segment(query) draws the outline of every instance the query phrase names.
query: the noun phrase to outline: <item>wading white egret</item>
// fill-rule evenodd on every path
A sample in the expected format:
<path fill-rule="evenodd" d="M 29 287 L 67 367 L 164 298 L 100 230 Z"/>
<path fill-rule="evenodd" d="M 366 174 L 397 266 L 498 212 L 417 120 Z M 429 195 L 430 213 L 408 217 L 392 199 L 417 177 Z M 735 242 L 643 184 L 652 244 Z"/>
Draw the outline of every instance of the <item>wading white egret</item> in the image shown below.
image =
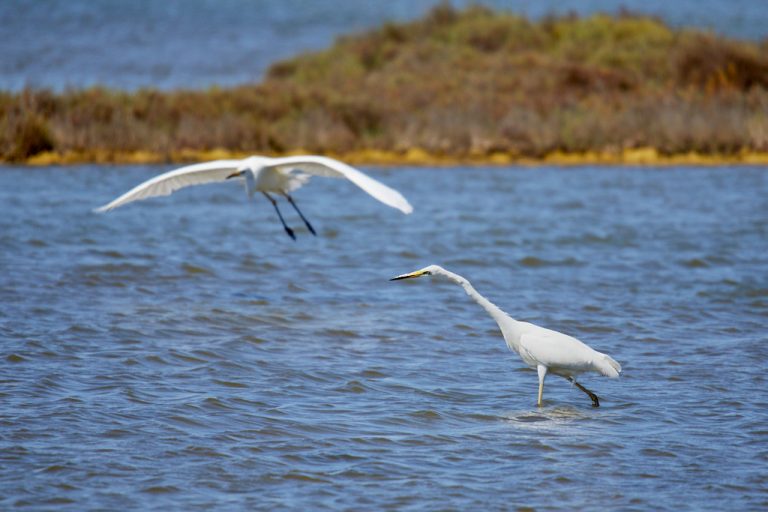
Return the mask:
<path fill-rule="evenodd" d="M 609 356 L 593 349 L 574 337 L 529 323 L 515 320 L 475 290 L 468 280 L 437 265 L 431 265 L 415 272 L 396 276 L 390 280 L 397 280 L 427 276 L 442 276 L 462 286 L 466 293 L 488 312 L 497 323 L 509 348 L 519 354 L 524 362 L 538 371 L 539 383 L 537 405 L 542 406 L 543 387 L 546 374 L 551 373 L 567 379 L 589 396 L 594 407 L 599 407 L 598 396 L 581 385 L 575 378 L 580 374 L 587 372 L 596 372 L 605 376 L 617 378 L 621 371 L 621 365 Z"/>
<path fill-rule="evenodd" d="M 269 194 L 278 194 L 284 196 L 293 207 L 312 234 L 316 235 L 315 230 L 296 205 L 290 193 L 307 183 L 312 176 L 339 178 L 346 178 L 379 201 L 406 214 L 411 213 L 413 209 L 407 200 L 397 191 L 371 178 L 360 171 L 340 161 L 327 157 L 312 155 L 303 155 L 277 158 L 254 156 L 239 160 L 219 160 L 191 165 L 167 172 L 146 181 L 109 203 L 95 210 L 97 212 L 105 212 L 134 201 L 145 199 L 151 197 L 169 195 L 175 191 L 189 186 L 222 181 L 233 178 L 239 178 L 244 180 L 249 199 L 257 192 L 261 192 L 272 203 L 287 234 L 295 240 L 295 235 L 292 229 L 287 226 L 280 211 L 276 200 Z"/>

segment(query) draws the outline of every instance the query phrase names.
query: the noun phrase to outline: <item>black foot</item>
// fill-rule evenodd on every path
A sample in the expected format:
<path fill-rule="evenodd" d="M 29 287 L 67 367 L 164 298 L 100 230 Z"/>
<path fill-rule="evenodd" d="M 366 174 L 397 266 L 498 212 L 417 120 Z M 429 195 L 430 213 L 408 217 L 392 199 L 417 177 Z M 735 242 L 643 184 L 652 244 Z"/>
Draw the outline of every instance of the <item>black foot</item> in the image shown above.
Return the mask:
<path fill-rule="evenodd" d="M 316 232 L 312 226 L 309 222 L 306 222 L 306 225 L 310 232 L 315 236 L 317 236 Z"/>
<path fill-rule="evenodd" d="M 293 230 L 290 228 L 286 226 L 285 225 L 285 230 L 288 235 L 294 240 L 296 240 L 296 237 Z"/>
<path fill-rule="evenodd" d="M 598 396 L 577 382 L 575 380 L 572 376 L 569 380 L 579 389 L 588 395 L 592 401 L 592 407 L 600 407 Z"/>

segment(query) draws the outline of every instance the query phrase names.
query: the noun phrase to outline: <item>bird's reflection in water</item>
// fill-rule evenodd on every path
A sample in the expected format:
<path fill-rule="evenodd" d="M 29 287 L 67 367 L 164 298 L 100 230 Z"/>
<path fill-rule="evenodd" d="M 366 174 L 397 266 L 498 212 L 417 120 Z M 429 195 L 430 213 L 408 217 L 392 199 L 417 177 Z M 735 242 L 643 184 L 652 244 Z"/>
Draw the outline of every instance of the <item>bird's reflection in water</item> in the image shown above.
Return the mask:
<path fill-rule="evenodd" d="M 600 412 L 590 409 L 583 410 L 577 407 L 569 406 L 554 406 L 511 411 L 506 412 L 501 415 L 502 421 L 509 425 L 519 429 L 532 430 L 556 430 L 559 432 L 568 427 L 573 427 L 593 418 L 594 414 L 600 414 Z"/>

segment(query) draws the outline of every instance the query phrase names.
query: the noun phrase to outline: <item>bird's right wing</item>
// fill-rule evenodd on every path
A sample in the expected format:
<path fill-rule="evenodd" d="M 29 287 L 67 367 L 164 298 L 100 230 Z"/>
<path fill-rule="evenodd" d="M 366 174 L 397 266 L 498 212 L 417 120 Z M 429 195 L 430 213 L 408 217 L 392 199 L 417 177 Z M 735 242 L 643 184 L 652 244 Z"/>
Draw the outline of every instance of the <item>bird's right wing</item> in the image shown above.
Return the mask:
<path fill-rule="evenodd" d="M 170 171 L 145 181 L 109 203 L 94 210 L 96 212 L 105 212 L 131 202 L 157 196 L 169 195 L 175 191 L 185 187 L 219 181 L 223 181 L 243 164 L 241 160 L 218 160 L 198 164 L 194 164 Z"/>
<path fill-rule="evenodd" d="M 326 177 L 346 178 L 379 201 L 406 214 L 412 213 L 413 208 L 407 200 L 397 191 L 372 178 L 343 162 L 327 157 L 312 155 L 304 155 L 302 156 L 291 156 L 271 159 L 269 166 L 286 171 L 297 169 L 307 174 Z"/>

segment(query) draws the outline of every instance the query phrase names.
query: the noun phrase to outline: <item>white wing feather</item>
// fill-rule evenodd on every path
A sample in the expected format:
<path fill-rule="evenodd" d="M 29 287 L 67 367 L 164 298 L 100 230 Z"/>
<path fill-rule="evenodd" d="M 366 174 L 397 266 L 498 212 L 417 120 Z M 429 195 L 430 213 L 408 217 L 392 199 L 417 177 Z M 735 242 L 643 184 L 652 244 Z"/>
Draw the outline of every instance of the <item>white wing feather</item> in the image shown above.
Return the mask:
<path fill-rule="evenodd" d="M 548 367 L 555 373 L 559 370 L 569 372 L 580 373 L 590 367 L 600 354 L 596 351 L 579 340 L 568 335 L 532 324 L 521 322 L 526 330 L 522 335 L 520 340 L 522 349 L 532 356 L 538 362 Z"/>
<path fill-rule="evenodd" d="M 164 196 L 169 195 L 175 191 L 185 187 L 226 180 L 228 176 L 242 165 L 243 160 L 220 160 L 191 165 L 164 173 L 140 184 L 111 202 L 94 210 L 98 212 L 105 212 L 131 202 L 157 196 Z"/>
<path fill-rule="evenodd" d="M 621 372 L 621 365 L 611 357 L 592 348 L 575 338 L 565 334 L 525 322 L 519 322 L 524 330 L 520 340 L 521 346 L 521 357 L 523 350 L 528 357 L 546 366 L 554 373 L 567 376 L 574 375 L 588 371 L 595 371 L 612 378 L 618 377 Z"/>
<path fill-rule="evenodd" d="M 268 166 L 285 171 L 292 169 L 298 169 L 308 174 L 325 177 L 346 178 L 379 201 L 406 214 L 410 214 L 414 209 L 407 200 L 397 191 L 370 177 L 358 170 L 342 162 L 331 158 L 320 156 L 307 155 L 275 158 L 271 160 Z"/>

